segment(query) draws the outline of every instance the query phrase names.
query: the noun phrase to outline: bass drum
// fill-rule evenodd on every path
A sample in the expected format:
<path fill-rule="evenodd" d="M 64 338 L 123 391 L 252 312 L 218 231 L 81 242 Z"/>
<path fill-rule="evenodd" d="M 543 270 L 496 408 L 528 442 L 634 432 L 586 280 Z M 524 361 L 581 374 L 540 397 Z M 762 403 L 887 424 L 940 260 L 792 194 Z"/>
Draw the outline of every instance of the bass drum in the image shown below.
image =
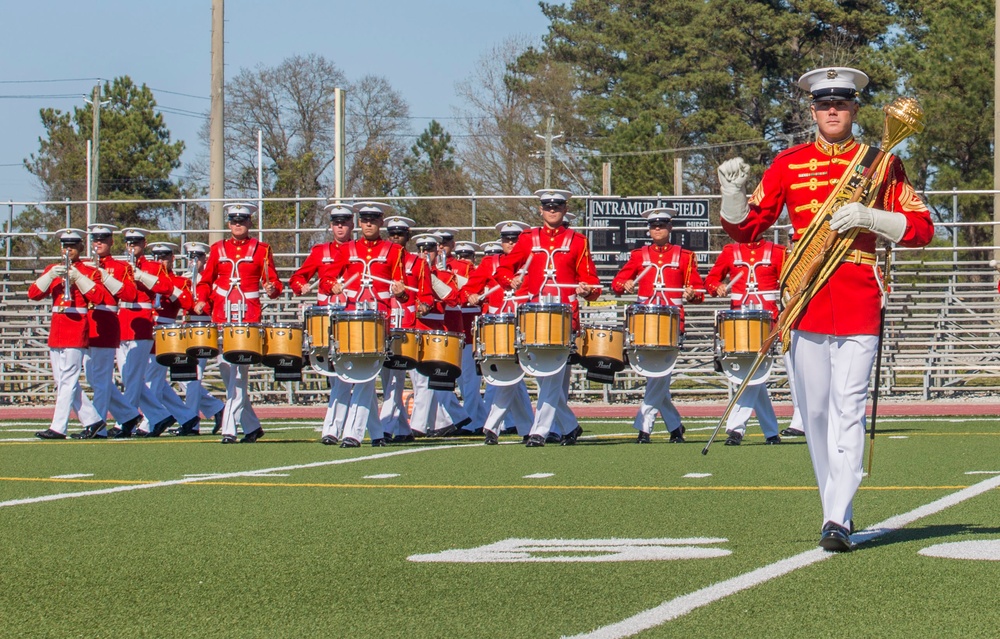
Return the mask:
<path fill-rule="evenodd" d="M 576 339 L 577 353 L 580 365 L 588 371 L 587 376 L 589 380 L 607 384 L 614 383 L 615 374 L 625 368 L 624 355 L 624 332 L 621 327 L 610 325 L 590 325 L 582 328 Z"/>

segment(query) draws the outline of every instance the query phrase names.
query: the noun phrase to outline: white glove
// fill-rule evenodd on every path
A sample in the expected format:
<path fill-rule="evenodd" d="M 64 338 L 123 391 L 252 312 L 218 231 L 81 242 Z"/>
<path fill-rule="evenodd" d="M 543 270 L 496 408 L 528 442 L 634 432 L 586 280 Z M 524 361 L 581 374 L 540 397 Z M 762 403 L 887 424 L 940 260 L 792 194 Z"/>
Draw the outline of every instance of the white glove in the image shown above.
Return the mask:
<path fill-rule="evenodd" d="M 453 289 L 447 284 L 432 274 L 431 281 L 432 289 L 439 298 L 443 300 L 449 297 L 453 293 Z"/>
<path fill-rule="evenodd" d="M 155 275 L 139 269 L 134 270 L 134 279 L 145 286 L 149 289 L 153 289 L 158 283 L 158 277 Z"/>
<path fill-rule="evenodd" d="M 724 162 L 719 166 L 717 171 L 720 183 L 721 203 L 721 215 L 727 221 L 734 224 L 742 222 L 747 216 L 749 208 L 745 191 L 745 186 L 749 173 L 749 165 L 741 158 L 737 157 Z"/>
<path fill-rule="evenodd" d="M 867 207 L 857 202 L 852 202 L 840 208 L 834 213 L 830 222 L 830 228 L 838 233 L 853 228 L 862 228 L 873 232 L 893 242 L 898 242 L 905 233 L 907 224 L 905 215 Z"/>
<path fill-rule="evenodd" d="M 35 282 L 35 286 L 42 292 L 47 292 L 52 285 L 57 275 L 55 272 L 58 267 L 53 267 L 38 277 Z"/>
<path fill-rule="evenodd" d="M 82 294 L 86 295 L 89 292 L 96 286 L 95 282 L 75 269 L 70 270 L 70 276 L 74 284 Z M 73 273 L 77 273 L 77 277 L 73 279 Z"/>
<path fill-rule="evenodd" d="M 69 270 L 67 276 L 70 281 L 75 284 L 78 284 L 78 280 L 87 279 L 74 265 Z"/>
<path fill-rule="evenodd" d="M 123 288 L 123 283 L 113 276 L 110 271 L 101 268 L 102 282 L 104 285 L 112 295 L 117 296 Z"/>

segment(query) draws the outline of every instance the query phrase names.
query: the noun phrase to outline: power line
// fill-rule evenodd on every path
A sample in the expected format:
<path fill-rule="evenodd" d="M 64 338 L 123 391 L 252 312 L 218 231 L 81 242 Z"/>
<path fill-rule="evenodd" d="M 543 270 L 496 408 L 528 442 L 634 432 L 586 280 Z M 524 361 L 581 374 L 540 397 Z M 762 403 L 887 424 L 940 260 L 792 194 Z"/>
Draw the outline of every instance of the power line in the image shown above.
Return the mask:
<path fill-rule="evenodd" d="M 209 101 L 210 97 L 191 94 L 160 89 L 149 87 L 151 91 L 159 93 L 163 93 L 180 96 L 187 97 Z"/>
<path fill-rule="evenodd" d="M 22 84 L 45 83 L 52 83 L 90 81 L 101 81 L 101 78 L 73 78 L 71 79 L 38 80 L 12 80 L 0 81 L 0 84 Z"/>
<path fill-rule="evenodd" d="M 36 94 L 14 95 L 0 95 L 0 99 L 79 99 L 82 95 L 79 93 L 75 93 L 71 94 Z"/>

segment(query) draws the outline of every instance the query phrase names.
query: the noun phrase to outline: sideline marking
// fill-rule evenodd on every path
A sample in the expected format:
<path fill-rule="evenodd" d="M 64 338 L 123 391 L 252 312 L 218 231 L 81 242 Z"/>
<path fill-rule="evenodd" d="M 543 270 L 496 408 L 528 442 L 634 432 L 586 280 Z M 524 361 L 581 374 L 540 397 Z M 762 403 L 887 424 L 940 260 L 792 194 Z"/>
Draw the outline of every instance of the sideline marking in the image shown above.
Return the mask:
<path fill-rule="evenodd" d="M 729 596 L 837 555 L 817 547 L 799 554 L 665 602 L 658 606 L 639 613 L 622 621 L 565 639 L 618 639 L 635 635 L 645 630 L 656 627 Z M 854 544 L 863 544 L 900 529 L 922 518 L 935 514 L 964 501 L 1000 487 L 1000 477 L 993 477 L 903 514 L 891 517 L 851 536 Z"/>
<path fill-rule="evenodd" d="M 682 478 L 705 478 L 710 477 L 713 475 L 710 473 L 689 473 L 682 476 Z"/>
<path fill-rule="evenodd" d="M 522 477 L 528 479 L 539 479 L 553 477 L 555 473 L 535 473 L 533 474 L 529 474 Z"/>
<path fill-rule="evenodd" d="M 381 474 L 367 475 L 362 478 L 366 479 L 385 479 L 398 477 L 401 475 L 397 473 L 383 473 Z"/>
<path fill-rule="evenodd" d="M 63 493 L 29 498 L 9 500 L 0 502 L 0 508 L 73 498 L 117 493 L 152 488 L 190 484 L 213 480 L 252 476 L 258 476 L 263 473 L 299 470 L 358 462 L 429 451 L 446 450 L 481 445 L 479 444 L 456 444 L 450 445 L 419 447 L 359 457 L 261 469 L 253 471 L 244 471 L 218 474 L 205 477 L 187 477 L 182 479 L 148 483 L 134 484 L 103 489 L 70 493 Z"/>
<path fill-rule="evenodd" d="M 92 473 L 80 473 L 76 474 L 69 474 L 53 476 L 49 477 L 52 479 L 77 479 L 89 477 L 93 477 L 95 475 Z"/>
<path fill-rule="evenodd" d="M 470 549 L 453 549 L 435 553 L 411 555 L 406 559 L 413 562 L 458 563 L 523 563 L 538 562 L 557 563 L 580 562 L 585 563 L 639 561 L 654 561 L 716 558 L 730 555 L 731 551 L 720 548 L 700 548 L 695 545 L 720 544 L 729 540 L 722 538 L 695 538 L 675 539 L 665 538 L 643 539 L 549 539 L 545 540 L 512 538 Z"/>
<path fill-rule="evenodd" d="M 907 439 L 910 437 L 906 436 L 888 436 L 887 439 Z"/>
<path fill-rule="evenodd" d="M 968 475 L 989 474 L 1000 474 L 1000 471 L 969 471 L 964 474 Z"/>
<path fill-rule="evenodd" d="M 919 555 L 931 557 L 953 559 L 1000 561 L 1000 540 L 993 539 L 991 540 L 975 540 L 937 544 L 917 551 Z"/>

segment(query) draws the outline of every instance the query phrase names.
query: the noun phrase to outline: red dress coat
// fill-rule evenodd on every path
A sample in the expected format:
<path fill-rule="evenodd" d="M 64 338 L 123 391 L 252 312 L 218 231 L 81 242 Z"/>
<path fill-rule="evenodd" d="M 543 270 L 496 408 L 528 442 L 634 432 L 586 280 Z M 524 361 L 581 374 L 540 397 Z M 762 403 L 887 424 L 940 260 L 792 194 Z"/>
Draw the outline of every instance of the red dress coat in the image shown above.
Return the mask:
<path fill-rule="evenodd" d="M 52 313 L 48 343 L 49 348 L 87 348 L 89 343 L 89 330 L 88 307 L 98 305 L 113 306 L 115 302 L 114 298 L 101 283 L 101 277 L 97 269 L 77 260 L 74 264 L 81 274 L 95 282 L 95 286 L 85 295 L 74 285 L 67 295 L 65 279 L 56 277 L 47 291 L 41 291 L 34 282 L 28 287 L 27 297 L 36 302 L 50 296 L 53 301 Z M 57 265 L 51 263 L 43 272 L 47 272 Z"/>
<path fill-rule="evenodd" d="M 650 245 L 633 250 L 627 262 L 612 281 L 611 288 L 618 295 L 624 293 L 624 284 L 642 275 L 638 282 L 637 295 L 639 304 L 663 305 L 679 307 L 680 311 L 680 331 L 684 331 L 683 289 L 689 286 L 696 289 L 695 296 L 690 303 L 701 303 L 705 295 L 699 290 L 705 286 L 697 269 L 697 261 L 694 253 L 676 245 L 666 244 L 662 246 Z"/>
<path fill-rule="evenodd" d="M 197 285 L 197 300 L 210 303 L 212 310 L 212 321 L 218 323 L 234 322 L 257 323 L 261 318 L 260 292 L 265 281 L 274 284 L 276 289 L 273 297 L 277 297 L 283 288 L 277 274 L 269 245 L 252 238 L 240 240 L 230 238 L 213 244 Z M 240 305 L 246 305 L 241 310 Z"/>
<path fill-rule="evenodd" d="M 739 309 L 745 306 L 750 306 L 770 311 L 775 321 L 778 315 L 778 284 L 787 251 L 786 247 L 764 240 L 740 244 L 726 244 L 705 280 L 706 288 L 710 291 L 716 291 L 720 286 L 724 286 L 726 277 L 732 282 L 739 277 L 732 285 L 729 294 L 732 309 Z"/>

